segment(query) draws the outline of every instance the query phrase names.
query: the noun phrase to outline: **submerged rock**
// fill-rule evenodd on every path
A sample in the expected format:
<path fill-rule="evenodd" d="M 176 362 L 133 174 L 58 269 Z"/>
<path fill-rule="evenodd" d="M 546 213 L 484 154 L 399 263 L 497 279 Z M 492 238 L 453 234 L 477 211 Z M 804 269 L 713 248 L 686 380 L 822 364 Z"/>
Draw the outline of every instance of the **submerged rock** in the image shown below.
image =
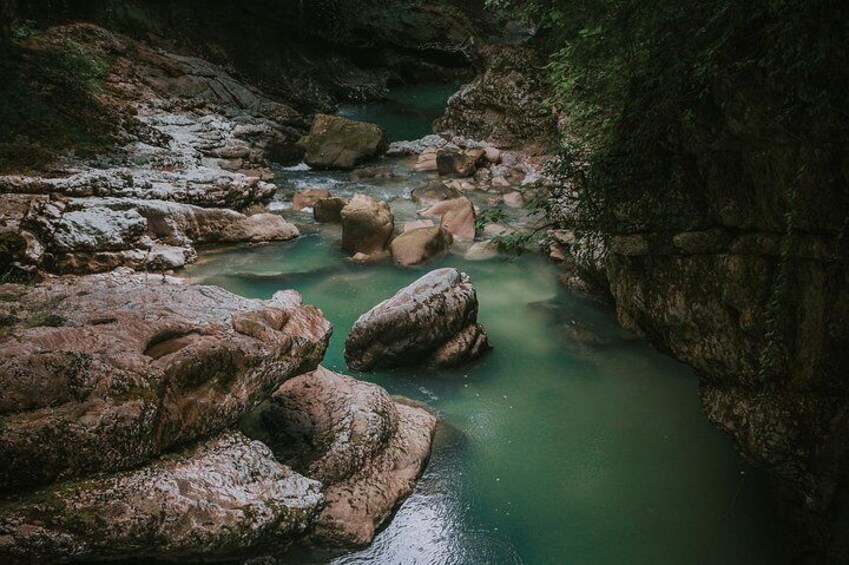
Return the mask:
<path fill-rule="evenodd" d="M 496 241 L 490 240 L 477 242 L 470 246 L 465 255 L 465 259 L 469 261 L 483 261 L 493 259 L 499 255 L 499 247 Z"/>
<path fill-rule="evenodd" d="M 449 249 L 453 242 L 453 237 L 449 231 L 439 225 L 408 230 L 393 240 L 390 246 L 393 259 L 397 264 L 404 266 L 411 266 L 421 264 Z"/>
<path fill-rule="evenodd" d="M 349 252 L 371 255 L 382 253 L 388 244 L 394 230 L 394 218 L 388 205 L 383 202 L 377 202 L 366 196 L 358 194 L 341 210 L 342 229 L 343 227 L 342 245 L 343 249 Z"/>
<path fill-rule="evenodd" d="M 314 372 L 292 379 L 279 388 L 260 415 L 268 442 L 281 460 L 288 461 L 300 472 L 322 483 L 327 505 L 318 517 L 312 536 L 318 543 L 346 546 L 361 546 L 371 542 L 377 529 L 412 491 L 428 460 L 437 419 L 425 409 L 411 406 L 402 399 L 394 399 L 379 386 L 334 373 L 321 367 Z"/>
<path fill-rule="evenodd" d="M 118 272 L 107 275 L 57 278 L 32 288 L 13 285 L 0 286 L 6 299 L 0 305 L 0 315 L 5 320 L 0 347 L 0 412 L 3 416 L 0 433 L 0 489 L 43 484 L 59 479 L 116 471 L 139 465 L 171 448 L 224 429 L 271 394 L 284 380 L 315 368 L 323 356 L 332 328 L 316 308 L 301 306 L 298 294 L 281 292 L 268 301 L 244 299 L 219 288 L 188 285 L 177 279 Z"/>
<path fill-rule="evenodd" d="M 315 119 L 309 134 L 300 142 L 306 151 L 305 162 L 313 168 L 332 168 L 351 169 L 363 162 L 378 155 L 387 148 L 384 131 L 376 125 L 358 122 L 342 117 L 323 114 L 318 114 Z"/>
<path fill-rule="evenodd" d="M 477 325 L 478 302 L 475 289 L 466 275 L 455 269 L 440 269 L 427 274 L 359 318 L 348 336 L 345 346 L 345 358 L 350 368 L 361 371 L 419 364 L 456 365 L 473 359 L 483 354 L 489 347 L 483 329 L 470 330 Z M 460 342 L 467 343 L 471 334 L 478 333 L 469 347 L 461 347 Z"/>
<path fill-rule="evenodd" d="M 432 181 L 413 190 L 411 194 L 411 199 L 415 202 L 430 205 L 443 201 L 457 198 L 463 196 L 462 192 L 455 188 L 451 187 L 440 181 Z"/>
<path fill-rule="evenodd" d="M 238 433 L 229 432 L 180 453 L 162 458 L 141 469 L 120 473 L 113 476 L 57 485 L 0 503 L 0 559 L 5 563 L 146 559 L 219 559 L 247 555 L 255 551 L 282 550 L 307 528 L 323 506 L 321 485 L 294 472 L 277 462 L 269 448 Z"/>

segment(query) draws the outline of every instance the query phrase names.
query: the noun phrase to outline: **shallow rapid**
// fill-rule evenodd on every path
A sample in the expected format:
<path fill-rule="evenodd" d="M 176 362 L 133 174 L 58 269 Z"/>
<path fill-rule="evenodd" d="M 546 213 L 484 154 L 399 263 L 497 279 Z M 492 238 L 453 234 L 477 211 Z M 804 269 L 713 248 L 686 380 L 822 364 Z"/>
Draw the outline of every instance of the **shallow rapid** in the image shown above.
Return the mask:
<path fill-rule="evenodd" d="M 700 408 L 697 378 L 689 368 L 651 349 L 648 345 L 618 327 L 612 308 L 566 290 L 557 281 L 557 268 L 543 257 L 505 255 L 481 263 L 464 260 L 461 248 L 419 269 L 400 269 L 388 263 L 356 266 L 339 250 L 340 228 L 314 225 L 309 214 L 284 209 L 295 188 L 327 188 L 342 195 L 363 191 L 388 200 L 400 221 L 414 216 L 415 208 L 406 197 L 425 176 L 409 172 L 403 161 L 394 161 L 397 178 L 379 181 L 351 181 L 348 173 L 281 171 L 278 210 L 299 224 L 305 235 L 296 242 L 208 251 L 184 274 L 194 282 L 218 285 L 245 296 L 267 298 L 279 289 L 296 289 L 307 302 L 319 306 L 336 329 L 324 365 L 380 384 L 390 391 L 428 404 L 441 418 L 430 463 L 415 492 L 367 550 L 297 557 L 305 562 L 481 565 L 590 563 L 715 564 L 786 563 L 786 538 L 764 476 L 743 462 L 728 439 L 709 424 Z M 342 353 L 345 337 L 358 316 L 431 269 L 452 265 L 468 273 L 478 290 L 481 323 L 486 327 L 495 350 L 478 363 L 450 370 L 407 369 L 366 375 L 347 372 Z M 382 122 L 394 139 L 413 127 L 399 111 Z M 358 108 L 359 120 L 381 109 Z"/>

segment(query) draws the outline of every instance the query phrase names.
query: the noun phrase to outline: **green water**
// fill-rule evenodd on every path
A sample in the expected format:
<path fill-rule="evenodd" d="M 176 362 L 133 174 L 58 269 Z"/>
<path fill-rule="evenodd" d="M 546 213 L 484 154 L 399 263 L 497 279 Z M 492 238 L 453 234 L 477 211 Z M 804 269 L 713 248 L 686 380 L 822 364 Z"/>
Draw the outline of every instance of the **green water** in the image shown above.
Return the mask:
<path fill-rule="evenodd" d="M 456 266 L 469 273 L 479 292 L 481 322 L 486 326 L 495 348 L 483 361 L 459 369 L 442 371 L 415 369 L 361 376 L 400 394 L 428 403 L 443 419 L 430 464 L 416 492 L 368 550 L 338 557 L 334 563 L 438 564 L 685 563 L 724 564 L 783 563 L 784 538 L 762 476 L 744 464 L 725 437 L 709 425 L 699 407 L 696 378 L 688 368 L 655 352 L 617 327 L 611 310 L 559 288 L 553 267 L 539 256 L 471 263 L 451 254 L 427 267 Z M 294 288 L 302 293 L 306 302 L 318 305 L 336 328 L 324 365 L 346 373 L 342 352 L 345 335 L 359 315 L 420 276 L 425 271 L 350 264 L 337 249 L 332 234 L 311 234 L 294 243 L 232 250 L 209 255 L 186 273 L 196 281 L 216 284 L 246 296 L 267 298 L 279 289 Z M 595 334 L 594 344 L 583 343 L 572 329 L 576 323 Z"/>
<path fill-rule="evenodd" d="M 420 269 L 401 269 L 388 264 L 361 266 L 350 263 L 339 249 L 340 227 L 314 225 L 309 214 L 288 210 L 289 196 L 298 188 L 324 187 L 344 196 L 361 191 L 390 202 L 398 224 L 415 216 L 415 206 L 407 200 L 410 190 L 430 177 L 410 171 L 406 161 L 388 161 L 398 176 L 383 181 L 358 181 L 341 172 L 281 171 L 277 181 L 282 190 L 274 208 L 301 227 L 304 236 L 295 242 L 206 252 L 185 274 L 196 282 L 220 285 L 244 296 L 267 298 L 280 289 L 300 290 L 306 302 L 319 306 L 336 329 L 324 365 L 346 373 L 343 357 L 344 338 L 358 316 L 431 269 L 450 265 L 468 272 L 478 291 L 481 321 L 486 327 L 495 349 L 480 362 L 454 370 L 409 369 L 355 376 L 381 384 L 390 391 L 427 403 L 441 418 L 430 463 L 416 490 L 368 549 L 359 552 L 286 556 L 287 561 L 302 563 L 421 565 L 702 564 L 779 564 L 788 562 L 788 537 L 778 518 L 763 475 L 743 463 L 726 437 L 706 422 L 697 396 L 697 378 L 689 368 L 658 353 L 617 326 L 613 310 L 566 290 L 556 282 L 557 269 L 542 256 L 501 257 L 485 262 L 466 262 L 460 249 Z M 388 112 L 387 105 L 358 110 L 392 126 L 393 136 L 422 127 L 415 112 Z M 415 95 L 408 106 L 422 106 Z"/>
<path fill-rule="evenodd" d="M 377 103 L 345 104 L 339 110 L 338 114 L 356 120 L 374 123 L 386 129 L 388 141 L 413 140 L 432 133 L 432 122 L 442 114 L 447 100 L 457 89 L 457 84 L 437 84 L 425 86 L 419 85 L 393 88 L 385 100 Z"/>

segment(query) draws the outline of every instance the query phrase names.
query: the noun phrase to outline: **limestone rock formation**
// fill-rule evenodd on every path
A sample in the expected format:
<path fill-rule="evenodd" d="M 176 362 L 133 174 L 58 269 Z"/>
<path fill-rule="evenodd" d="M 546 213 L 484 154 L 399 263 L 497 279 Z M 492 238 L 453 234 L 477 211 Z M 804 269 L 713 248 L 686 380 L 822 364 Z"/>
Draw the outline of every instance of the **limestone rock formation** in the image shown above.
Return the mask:
<path fill-rule="evenodd" d="M 477 325 L 478 302 L 476 292 L 467 275 L 451 268 L 432 271 L 360 317 L 349 334 L 345 346 L 345 357 L 349 367 L 361 371 L 419 364 L 456 365 L 479 357 L 489 349 L 485 333 Z"/>
<path fill-rule="evenodd" d="M 553 114 L 545 108 L 544 102 L 549 96 L 551 88 L 548 82 L 545 57 L 532 47 L 524 45 L 492 45 L 481 49 L 485 70 L 472 82 L 464 86 L 449 101 L 445 114 L 434 125 L 435 131 L 449 131 L 457 134 L 490 141 L 499 147 L 517 147 L 532 143 L 549 144 L 554 135 L 556 124 Z M 497 156 L 492 152 L 490 158 Z"/>
<path fill-rule="evenodd" d="M 391 397 L 380 387 L 320 368 L 312 373 L 290 380 L 276 391 L 260 415 L 266 440 L 280 460 L 290 462 L 296 470 L 322 483 L 327 505 L 318 517 L 312 536 L 319 543 L 346 546 L 360 546 L 370 543 L 379 527 L 411 492 L 429 457 L 432 436 L 436 426 L 436 418 L 425 409 L 413 406 L 401 399 Z"/>
<path fill-rule="evenodd" d="M 0 489 L 43 484 L 59 479 L 134 467 L 171 448 L 224 429 L 271 394 L 284 380 L 315 368 L 322 359 L 332 328 L 316 308 L 301 306 L 298 294 L 282 292 L 267 301 L 243 299 L 219 288 L 187 285 L 178 279 L 138 275 L 123 271 L 104 275 L 56 278 L 32 288 L 18 285 L 2 285 L 0 341 L 0 411 L 3 415 L 0 438 Z"/>
<path fill-rule="evenodd" d="M 374 157 L 387 149 L 384 131 L 376 125 L 358 122 L 343 117 L 321 114 L 315 117 L 310 133 L 300 142 L 306 151 L 305 162 L 313 168 L 332 168 L 351 169 L 362 162 Z"/>
<path fill-rule="evenodd" d="M 385 249 L 394 231 L 394 218 L 388 205 L 383 202 L 377 202 L 366 196 L 358 194 L 341 210 L 341 216 L 343 232 L 342 239 L 342 246 L 344 250 L 354 253 L 361 253 L 367 256 L 382 253 Z"/>
<path fill-rule="evenodd" d="M 450 232 L 441 226 L 416 228 L 405 232 L 393 240 L 390 246 L 390 250 L 395 263 L 404 266 L 412 266 L 421 264 L 449 249 L 453 242 L 453 237 Z"/>
<path fill-rule="evenodd" d="M 281 551 L 310 526 L 324 502 L 319 483 L 301 476 L 277 462 L 269 448 L 238 433 L 228 432 L 179 453 L 163 457 L 142 468 L 104 477 L 60 484 L 0 502 L 0 562 L 9 563 L 84 562 L 127 559 L 206 560 L 241 557 L 262 551 Z"/>
<path fill-rule="evenodd" d="M 278 215 L 262 213 L 249 216 L 225 208 L 207 208 L 167 201 L 126 198 L 33 198 L 18 227 L 33 236 L 43 248 L 42 257 L 33 263 L 55 273 L 87 273 L 108 271 L 123 266 L 134 268 L 166 269 L 182 267 L 196 258 L 195 244 L 281 241 L 293 239 L 299 235 L 298 229 Z"/>

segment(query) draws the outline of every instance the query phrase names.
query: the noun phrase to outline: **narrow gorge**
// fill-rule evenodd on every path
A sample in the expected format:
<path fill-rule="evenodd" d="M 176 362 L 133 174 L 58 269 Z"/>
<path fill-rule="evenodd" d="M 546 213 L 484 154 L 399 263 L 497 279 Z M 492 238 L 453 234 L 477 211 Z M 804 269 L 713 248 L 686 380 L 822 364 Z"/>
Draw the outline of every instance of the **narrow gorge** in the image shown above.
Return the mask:
<path fill-rule="evenodd" d="M 529 565 L 571 563 L 837 564 L 849 561 L 849 416 L 845 376 L 849 371 L 849 167 L 845 89 L 849 48 L 849 10 L 836 0 L 670 2 L 539 0 L 252 0 L 248 1 L 0 0 L 0 563 L 197 563 Z"/>

